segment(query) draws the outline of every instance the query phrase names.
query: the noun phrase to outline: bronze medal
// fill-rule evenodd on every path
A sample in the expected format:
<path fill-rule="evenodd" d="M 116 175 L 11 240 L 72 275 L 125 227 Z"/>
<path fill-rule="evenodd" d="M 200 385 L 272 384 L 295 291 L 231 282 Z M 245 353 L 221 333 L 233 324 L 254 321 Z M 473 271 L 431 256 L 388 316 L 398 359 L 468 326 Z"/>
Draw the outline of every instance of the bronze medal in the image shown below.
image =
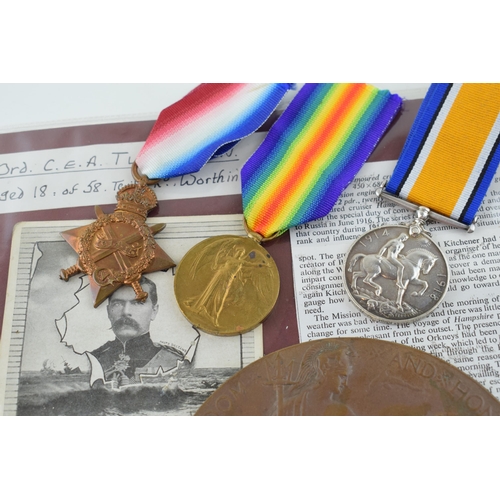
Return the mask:
<path fill-rule="evenodd" d="M 251 238 L 231 235 L 224 235 L 210 238 L 199 243 L 189 250 L 177 267 L 174 282 L 174 290 L 179 307 L 186 318 L 196 327 L 208 333 L 225 336 L 241 334 L 254 329 L 266 318 L 273 308 L 279 294 L 279 275 L 275 262 L 267 251 Z"/>
<path fill-rule="evenodd" d="M 300 344 L 277 351 L 258 360 L 238 372 L 215 391 L 198 410 L 196 415 L 245 415 L 249 416 L 294 415 L 335 415 L 339 416 L 370 415 L 411 415 L 415 416 L 434 415 L 500 415 L 500 402 L 480 384 L 464 373 L 450 364 L 422 351 L 396 343 L 374 339 L 347 338 L 343 339 L 323 339 Z"/>
<path fill-rule="evenodd" d="M 79 256 L 78 262 L 69 268 L 61 270 L 61 279 L 68 281 L 70 277 L 80 273 L 88 274 L 95 307 L 102 303 L 106 298 L 124 284 L 133 287 L 138 301 L 146 301 L 147 295 L 139 283 L 142 274 L 171 268 L 175 265 L 172 260 L 155 242 L 153 235 L 165 228 L 165 224 L 146 225 L 146 214 L 157 205 L 157 198 L 153 191 L 142 181 L 137 184 L 126 185 L 117 194 L 117 207 L 112 214 L 104 214 L 100 208 L 96 207 L 97 220 L 90 225 L 63 232 L 62 237 L 69 243 Z"/>

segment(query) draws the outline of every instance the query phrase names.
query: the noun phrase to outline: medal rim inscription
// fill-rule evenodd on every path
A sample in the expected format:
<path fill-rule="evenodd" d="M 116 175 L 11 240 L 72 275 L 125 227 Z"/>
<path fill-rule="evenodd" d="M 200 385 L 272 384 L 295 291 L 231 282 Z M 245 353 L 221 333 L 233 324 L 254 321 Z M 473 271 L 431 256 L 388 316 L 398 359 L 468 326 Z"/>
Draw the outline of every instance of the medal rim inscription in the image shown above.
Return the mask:
<path fill-rule="evenodd" d="M 344 288 L 351 302 L 361 311 L 373 320 L 391 324 L 400 324 L 418 321 L 430 315 L 442 302 L 448 290 L 450 281 L 450 270 L 447 259 L 439 247 L 432 239 L 429 235 L 422 232 L 417 236 L 425 238 L 432 244 L 434 249 L 438 251 L 438 255 L 446 270 L 446 283 L 440 297 L 433 306 L 421 314 L 415 316 L 398 319 L 392 319 L 377 315 L 371 312 L 360 303 L 354 296 L 351 291 L 347 275 L 350 260 L 349 257 L 356 246 L 361 240 L 371 233 L 382 230 L 386 228 L 396 229 L 399 231 L 403 231 L 408 234 L 408 238 L 412 238 L 410 233 L 410 229 L 407 225 L 387 224 L 370 230 L 364 233 L 351 244 L 345 255 L 345 259 L 344 263 L 342 276 Z"/>
<path fill-rule="evenodd" d="M 320 356 L 336 352 L 340 354 L 336 362 L 340 368 L 330 374 L 339 377 L 341 386 L 334 380 L 325 380 L 330 387 L 337 386 L 337 397 L 322 400 L 319 405 L 311 404 L 314 398 L 305 397 L 304 415 L 321 415 L 321 408 L 326 409 L 331 402 L 337 415 L 380 416 L 414 415 L 407 410 L 426 410 L 426 416 L 448 415 L 455 416 L 465 415 L 478 416 L 500 415 L 500 401 L 495 397 L 480 383 L 462 370 L 446 361 L 421 350 L 392 341 L 368 338 L 350 337 L 341 338 L 335 337 L 304 342 L 275 351 L 248 365 L 231 377 L 212 393 L 196 412 L 194 416 L 227 416 L 296 415 L 293 411 L 296 394 L 286 394 L 287 389 L 304 383 L 306 373 L 309 381 L 299 394 L 305 396 L 321 390 L 322 382 L 314 375 L 319 373 L 321 378 L 324 367 L 320 367 Z M 474 397 L 481 400 L 480 407 L 472 407 L 469 403 Z M 438 411 L 440 405 L 445 412 Z"/>
<path fill-rule="evenodd" d="M 190 249 L 186 253 L 177 266 L 174 279 L 174 294 L 179 308 L 184 316 L 194 327 L 199 329 L 206 333 L 218 336 L 236 336 L 251 331 L 261 324 L 269 315 L 272 311 L 279 296 L 280 286 L 279 272 L 276 263 L 270 254 L 264 248 L 251 238 L 237 235 L 218 235 L 206 239 L 196 244 Z M 220 241 L 221 244 L 232 240 L 241 241 L 266 255 L 272 271 L 269 274 L 269 281 L 274 291 L 270 295 L 267 306 L 258 318 L 249 321 L 241 322 L 241 325 L 222 328 L 214 324 L 214 321 L 200 321 L 199 315 L 194 314 L 182 303 L 185 299 L 186 275 L 191 271 L 187 266 L 194 260 L 193 256 L 201 253 L 206 246 Z M 204 262 L 210 262 L 211 258 L 207 258 Z M 196 284 L 196 279 L 192 279 L 192 284 Z"/>

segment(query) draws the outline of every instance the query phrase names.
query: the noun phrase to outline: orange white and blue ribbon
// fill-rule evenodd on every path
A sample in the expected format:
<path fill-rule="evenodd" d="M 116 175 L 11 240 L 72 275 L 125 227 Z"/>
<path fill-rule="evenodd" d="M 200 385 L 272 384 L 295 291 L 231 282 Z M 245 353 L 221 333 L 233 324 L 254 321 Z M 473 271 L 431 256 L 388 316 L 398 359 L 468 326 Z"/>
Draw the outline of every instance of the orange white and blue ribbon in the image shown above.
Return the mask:
<path fill-rule="evenodd" d="M 500 162 L 500 84 L 443 84 L 431 84 L 423 101 L 397 164 L 386 189 L 389 193 L 468 225 L 472 223 Z"/>
<path fill-rule="evenodd" d="M 151 179 L 172 177 L 198 171 L 215 155 L 220 154 L 238 141 L 254 132 L 268 119 L 292 84 L 282 83 L 266 84 L 262 83 L 222 84 L 205 83 L 198 86 L 177 102 L 164 109 L 159 116 L 136 160 L 139 173 Z"/>
<path fill-rule="evenodd" d="M 366 161 L 400 108 L 402 101 L 400 97 L 367 84 L 336 83 L 332 84 L 305 84 L 270 130 L 264 141 L 246 163 L 241 172 L 244 217 L 250 230 L 266 237 L 278 234 L 293 226 L 317 219 L 328 214 L 342 192 Z"/>

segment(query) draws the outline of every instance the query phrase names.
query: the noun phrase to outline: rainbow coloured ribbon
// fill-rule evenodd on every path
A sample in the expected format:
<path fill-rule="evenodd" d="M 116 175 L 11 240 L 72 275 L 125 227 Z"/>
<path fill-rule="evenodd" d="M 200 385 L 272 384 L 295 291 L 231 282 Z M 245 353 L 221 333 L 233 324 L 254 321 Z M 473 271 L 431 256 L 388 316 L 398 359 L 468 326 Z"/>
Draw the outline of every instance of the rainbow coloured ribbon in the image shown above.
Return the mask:
<path fill-rule="evenodd" d="M 270 116 L 292 84 L 281 83 L 271 84 L 256 83 L 248 84 L 214 84 L 206 83 L 198 86 L 177 102 L 164 109 L 160 114 L 143 147 L 136 158 L 136 163 L 140 174 L 152 179 L 167 178 L 198 171 L 215 155 L 222 152 L 236 142 L 257 130 Z"/>
<path fill-rule="evenodd" d="M 448 84 L 431 84 L 423 101 L 397 164 L 386 189 L 389 193 L 468 225 L 472 223 L 475 215 L 486 193 L 500 161 L 500 84 Z"/>
<path fill-rule="evenodd" d="M 367 159 L 400 108 L 402 101 L 400 97 L 367 84 L 305 84 L 272 128 L 263 142 L 244 166 L 241 173 L 244 216 L 249 229 L 267 238 L 280 233 L 293 226 L 319 218 L 328 214 L 340 195 Z"/>

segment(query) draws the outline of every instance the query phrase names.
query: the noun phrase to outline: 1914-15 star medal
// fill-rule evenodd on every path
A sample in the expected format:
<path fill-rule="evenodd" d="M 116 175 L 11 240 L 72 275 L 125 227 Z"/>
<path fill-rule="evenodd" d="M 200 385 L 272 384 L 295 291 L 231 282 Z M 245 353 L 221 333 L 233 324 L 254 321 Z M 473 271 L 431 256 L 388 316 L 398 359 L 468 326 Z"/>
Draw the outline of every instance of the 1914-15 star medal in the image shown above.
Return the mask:
<path fill-rule="evenodd" d="M 175 262 L 155 243 L 154 235 L 164 228 L 166 224 L 157 224 L 150 226 L 146 223 L 147 213 L 157 205 L 157 198 L 153 191 L 142 183 L 124 186 L 117 194 L 117 206 L 112 214 L 104 214 L 100 208 L 96 207 L 97 220 L 91 224 L 63 232 L 61 235 L 79 255 L 78 263 L 61 271 L 61 279 L 68 281 L 70 277 L 80 273 L 86 273 L 89 277 L 90 286 L 95 308 L 122 285 L 133 286 L 138 301 L 145 301 L 148 295 L 138 282 L 143 274 L 168 269 L 175 266 Z"/>

